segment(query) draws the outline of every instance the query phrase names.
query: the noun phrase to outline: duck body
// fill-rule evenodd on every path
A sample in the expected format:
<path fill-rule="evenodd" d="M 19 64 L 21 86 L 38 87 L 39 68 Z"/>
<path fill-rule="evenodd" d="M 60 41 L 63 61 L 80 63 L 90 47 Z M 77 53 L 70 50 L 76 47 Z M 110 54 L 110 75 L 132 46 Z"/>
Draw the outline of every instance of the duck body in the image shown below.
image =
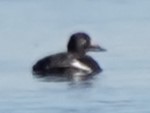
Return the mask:
<path fill-rule="evenodd" d="M 87 55 L 82 57 L 76 57 L 75 55 L 67 53 L 59 53 L 54 55 L 48 56 L 38 61 L 33 67 L 33 72 L 38 75 L 46 76 L 51 74 L 60 75 L 90 75 L 101 72 L 102 70 L 95 60 L 91 57 Z"/>

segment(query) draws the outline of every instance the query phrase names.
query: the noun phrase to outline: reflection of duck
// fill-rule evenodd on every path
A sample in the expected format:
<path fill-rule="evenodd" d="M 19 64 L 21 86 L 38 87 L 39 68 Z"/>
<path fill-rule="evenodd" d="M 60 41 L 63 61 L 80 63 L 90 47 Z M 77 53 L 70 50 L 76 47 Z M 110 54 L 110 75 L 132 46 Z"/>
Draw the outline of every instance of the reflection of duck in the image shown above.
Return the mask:
<path fill-rule="evenodd" d="M 45 76 L 49 75 L 53 75 L 66 76 L 64 75 L 78 76 L 93 75 L 98 73 L 102 71 L 102 70 L 94 59 L 86 54 L 89 51 L 104 51 L 106 50 L 97 45 L 93 45 L 92 46 L 90 37 L 86 34 L 81 32 L 77 33 L 76 33 L 71 36 L 67 46 L 68 50 L 67 52 L 55 54 L 55 55 L 48 56 L 38 61 L 33 67 L 33 73 L 37 75 Z"/>

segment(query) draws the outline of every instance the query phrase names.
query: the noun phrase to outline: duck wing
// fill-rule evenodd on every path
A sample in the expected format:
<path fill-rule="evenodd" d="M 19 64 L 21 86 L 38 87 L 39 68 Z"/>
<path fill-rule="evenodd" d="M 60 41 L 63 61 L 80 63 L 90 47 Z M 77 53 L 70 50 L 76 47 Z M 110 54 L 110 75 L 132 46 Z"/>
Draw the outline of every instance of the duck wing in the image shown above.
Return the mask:
<path fill-rule="evenodd" d="M 58 53 L 60 54 L 56 54 L 54 55 L 48 56 L 38 61 L 33 67 L 33 72 L 36 74 L 43 74 L 52 72 L 53 74 L 54 70 L 56 72 L 62 70 L 66 68 L 70 68 L 72 66 L 71 62 L 73 61 L 74 57 L 73 55 L 65 53 Z"/>

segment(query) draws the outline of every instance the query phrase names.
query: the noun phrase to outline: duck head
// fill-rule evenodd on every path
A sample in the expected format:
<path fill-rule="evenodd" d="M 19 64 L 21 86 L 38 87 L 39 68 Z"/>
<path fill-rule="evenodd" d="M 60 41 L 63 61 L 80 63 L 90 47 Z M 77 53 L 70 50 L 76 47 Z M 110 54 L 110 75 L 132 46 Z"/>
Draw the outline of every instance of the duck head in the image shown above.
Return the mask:
<path fill-rule="evenodd" d="M 95 45 L 91 43 L 91 39 L 90 36 L 85 33 L 81 32 L 79 32 L 74 34 L 70 37 L 67 48 L 68 50 L 68 52 L 75 53 L 82 55 L 84 55 L 88 52 L 90 51 L 99 52 L 105 51 L 107 50 L 98 45 Z"/>

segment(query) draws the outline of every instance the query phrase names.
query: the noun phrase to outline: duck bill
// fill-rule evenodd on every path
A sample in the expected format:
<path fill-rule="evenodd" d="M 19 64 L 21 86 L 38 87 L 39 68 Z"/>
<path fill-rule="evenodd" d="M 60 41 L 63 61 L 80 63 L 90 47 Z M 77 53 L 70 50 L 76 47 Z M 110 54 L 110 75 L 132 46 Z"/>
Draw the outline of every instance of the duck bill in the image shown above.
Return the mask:
<path fill-rule="evenodd" d="M 107 49 L 100 47 L 102 46 L 96 45 L 90 45 L 90 48 L 89 46 L 88 51 L 101 52 L 105 52 L 106 50 Z"/>

